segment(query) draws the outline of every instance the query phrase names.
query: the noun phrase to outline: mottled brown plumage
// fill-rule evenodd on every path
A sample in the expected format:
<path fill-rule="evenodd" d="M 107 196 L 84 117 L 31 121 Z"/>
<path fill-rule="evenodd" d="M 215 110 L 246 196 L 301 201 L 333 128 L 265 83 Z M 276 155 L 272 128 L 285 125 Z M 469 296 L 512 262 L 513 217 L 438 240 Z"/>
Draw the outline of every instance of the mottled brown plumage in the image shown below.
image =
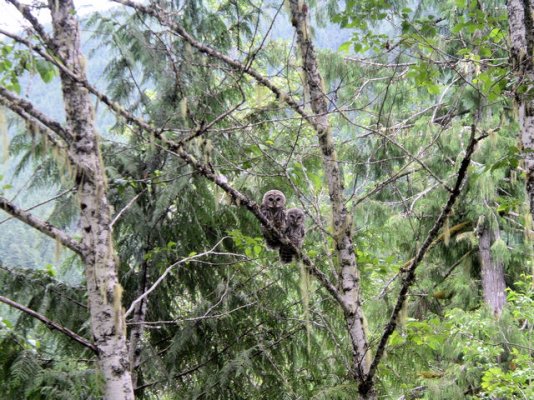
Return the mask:
<path fill-rule="evenodd" d="M 284 232 L 293 245 L 300 250 L 302 246 L 305 234 L 304 221 L 305 223 L 305 215 L 302 209 L 296 208 L 287 209 L 286 216 L 286 228 Z M 279 254 L 281 262 L 286 263 L 290 263 L 296 254 L 292 247 L 288 245 L 281 244 L 279 248 Z"/>
<path fill-rule="evenodd" d="M 282 233 L 286 230 L 286 220 L 285 207 L 286 199 L 283 193 L 277 190 L 270 190 L 264 194 L 260 210 L 279 232 Z M 268 248 L 273 249 L 279 248 L 281 243 L 272 233 L 270 233 L 266 227 L 262 225 L 261 229 Z"/>

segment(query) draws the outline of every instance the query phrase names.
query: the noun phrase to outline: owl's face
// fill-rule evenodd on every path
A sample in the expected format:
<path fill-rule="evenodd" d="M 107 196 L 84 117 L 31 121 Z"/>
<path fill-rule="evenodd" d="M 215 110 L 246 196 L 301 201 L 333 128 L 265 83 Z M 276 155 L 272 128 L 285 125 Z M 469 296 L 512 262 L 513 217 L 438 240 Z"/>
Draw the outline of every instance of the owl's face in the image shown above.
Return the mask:
<path fill-rule="evenodd" d="M 270 209 L 279 209 L 284 208 L 286 199 L 283 193 L 277 190 L 273 190 L 266 192 L 263 198 L 263 204 Z"/>
<path fill-rule="evenodd" d="M 289 225 L 298 226 L 303 224 L 304 222 L 304 212 L 300 209 L 296 208 L 292 208 L 287 211 L 287 218 Z"/>

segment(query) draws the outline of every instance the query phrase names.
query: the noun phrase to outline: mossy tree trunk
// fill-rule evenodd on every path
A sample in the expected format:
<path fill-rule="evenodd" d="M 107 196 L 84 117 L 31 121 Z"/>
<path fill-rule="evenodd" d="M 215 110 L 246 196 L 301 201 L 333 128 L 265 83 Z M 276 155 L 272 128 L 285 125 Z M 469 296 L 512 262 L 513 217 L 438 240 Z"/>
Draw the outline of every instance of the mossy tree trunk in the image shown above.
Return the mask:
<path fill-rule="evenodd" d="M 534 217 L 534 59 L 534 7 L 533 0 L 508 0 L 507 2 L 511 49 L 510 60 L 517 80 L 515 86 L 515 96 L 519 112 L 520 140 L 524 156 L 526 175 L 526 189 L 530 204 L 530 213 Z"/>
<path fill-rule="evenodd" d="M 100 367 L 105 381 L 105 399 L 134 399 L 129 366 L 125 321 L 121 301 L 122 289 L 118 281 L 115 255 L 112 241 L 111 220 L 111 211 L 107 198 L 107 188 L 103 162 L 100 153 L 97 133 L 95 127 L 95 116 L 88 90 L 80 82 L 61 71 L 61 83 L 68 130 L 71 136 L 68 141 L 68 151 L 76 169 L 75 176 L 80 204 L 80 225 L 82 229 L 82 243 L 86 249 L 84 260 L 93 339 L 98 351 Z M 80 30 L 75 8 L 72 0 L 57 1 L 49 0 L 48 4 L 51 12 L 54 35 L 52 41 L 56 52 L 67 68 L 82 80 L 86 79 L 84 58 L 80 50 Z"/>
<path fill-rule="evenodd" d="M 292 23 L 297 33 L 298 48 L 300 52 L 305 79 L 304 83 L 310 98 L 310 103 L 314 116 L 314 124 L 322 154 L 324 168 L 332 209 L 333 235 L 339 267 L 342 300 L 344 304 L 346 324 L 352 347 L 352 374 L 357 382 L 363 382 L 369 370 L 371 360 L 366 332 L 366 324 L 360 297 L 360 276 L 354 251 L 352 236 L 352 216 L 346 208 L 346 199 L 344 195 L 344 186 L 328 115 L 328 100 L 325 94 L 324 85 L 320 72 L 314 47 L 311 40 L 309 27 L 307 19 L 308 9 L 306 2 L 298 0 L 289 0 Z M 360 393 L 362 398 L 375 398 L 374 388 L 370 387 L 364 393 Z"/>

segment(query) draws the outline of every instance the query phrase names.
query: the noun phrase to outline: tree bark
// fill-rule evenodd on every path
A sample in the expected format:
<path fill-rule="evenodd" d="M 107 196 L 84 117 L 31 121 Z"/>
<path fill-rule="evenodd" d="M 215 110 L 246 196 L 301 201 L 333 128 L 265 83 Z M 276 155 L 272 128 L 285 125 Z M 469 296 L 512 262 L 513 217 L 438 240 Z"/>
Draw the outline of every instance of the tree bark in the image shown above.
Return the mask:
<path fill-rule="evenodd" d="M 305 75 L 305 84 L 310 97 L 311 108 L 314 114 L 313 118 L 323 159 L 325 174 L 327 180 L 332 210 L 333 229 L 336 252 L 340 268 L 340 280 L 345 313 L 346 324 L 352 347 L 352 374 L 357 381 L 362 382 L 365 378 L 369 370 L 371 360 L 366 332 L 366 324 L 360 298 L 360 278 L 352 241 L 352 217 L 345 206 L 344 185 L 340 171 L 328 116 L 328 103 L 313 44 L 311 40 L 307 19 L 307 4 L 299 0 L 290 0 L 291 21 L 296 31 L 298 45 L 302 59 L 303 68 Z M 375 398 L 374 390 L 370 390 L 361 397 L 367 398 Z"/>
<path fill-rule="evenodd" d="M 122 289 L 118 281 L 110 224 L 111 218 L 111 211 L 106 197 L 107 191 L 104 168 L 100 153 L 97 135 L 95 128 L 95 117 L 89 93 L 85 87 L 65 72 L 60 73 L 67 125 L 72 136 L 69 141 L 69 153 L 76 165 L 76 179 L 80 204 L 80 223 L 82 230 L 82 243 L 87 250 L 84 258 L 92 332 L 98 350 L 100 367 L 105 380 L 105 399 L 134 399 L 129 366 L 125 330 L 124 312 L 121 303 Z M 73 0 L 49 0 L 54 35 L 53 40 L 56 52 L 66 66 L 76 75 L 85 80 L 85 62 L 80 50 L 80 31 Z"/>
<path fill-rule="evenodd" d="M 520 140 L 524 156 L 526 175 L 526 189 L 530 204 L 530 213 L 534 218 L 534 62 L 533 58 L 534 54 L 534 5 L 532 0 L 508 0 L 507 4 L 509 25 L 511 46 L 510 59 L 513 71 L 518 79 L 516 86 L 515 97 L 518 105 L 520 132 Z"/>
<path fill-rule="evenodd" d="M 28 225 L 38 230 L 48 236 L 58 241 L 71 250 L 80 255 L 83 256 L 85 252 L 84 247 L 79 243 L 73 239 L 63 231 L 57 228 L 50 223 L 39 218 L 30 213 L 19 208 L 2 196 L 0 196 L 0 208 L 9 214 Z"/>
<path fill-rule="evenodd" d="M 148 299 L 143 299 L 138 303 L 136 304 L 133 312 L 133 316 L 132 320 L 133 324 L 130 330 L 129 351 L 129 356 L 130 368 L 132 380 L 132 384 L 135 389 L 138 385 L 139 372 L 138 368 L 141 362 L 142 344 L 142 338 L 145 326 L 144 324 L 146 317 Z M 142 270 L 140 275 L 139 290 L 138 292 L 141 296 L 145 291 L 147 287 L 148 277 L 148 262 L 145 260 L 142 265 Z"/>
<path fill-rule="evenodd" d="M 505 291 L 504 268 L 503 263 L 496 260 L 491 253 L 491 248 L 495 241 L 500 238 L 500 233 L 498 228 L 492 229 L 487 222 L 478 227 L 479 243 L 479 253 L 481 268 L 481 276 L 484 301 L 491 310 L 494 316 L 499 318 L 506 301 Z"/>

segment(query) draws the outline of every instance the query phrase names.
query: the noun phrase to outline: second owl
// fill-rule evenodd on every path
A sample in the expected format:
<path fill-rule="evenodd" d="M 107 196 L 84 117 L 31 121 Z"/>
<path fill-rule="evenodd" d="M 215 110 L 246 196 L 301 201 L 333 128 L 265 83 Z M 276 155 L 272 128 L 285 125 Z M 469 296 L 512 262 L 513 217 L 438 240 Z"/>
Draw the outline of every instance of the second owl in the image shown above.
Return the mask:
<path fill-rule="evenodd" d="M 287 209 L 286 216 L 286 228 L 284 232 L 285 234 L 292 244 L 300 250 L 302 246 L 305 233 L 304 223 L 305 217 L 303 210 L 296 208 Z M 281 262 L 286 263 L 290 263 L 296 254 L 292 247 L 288 245 L 281 244 L 279 248 L 279 254 Z"/>

